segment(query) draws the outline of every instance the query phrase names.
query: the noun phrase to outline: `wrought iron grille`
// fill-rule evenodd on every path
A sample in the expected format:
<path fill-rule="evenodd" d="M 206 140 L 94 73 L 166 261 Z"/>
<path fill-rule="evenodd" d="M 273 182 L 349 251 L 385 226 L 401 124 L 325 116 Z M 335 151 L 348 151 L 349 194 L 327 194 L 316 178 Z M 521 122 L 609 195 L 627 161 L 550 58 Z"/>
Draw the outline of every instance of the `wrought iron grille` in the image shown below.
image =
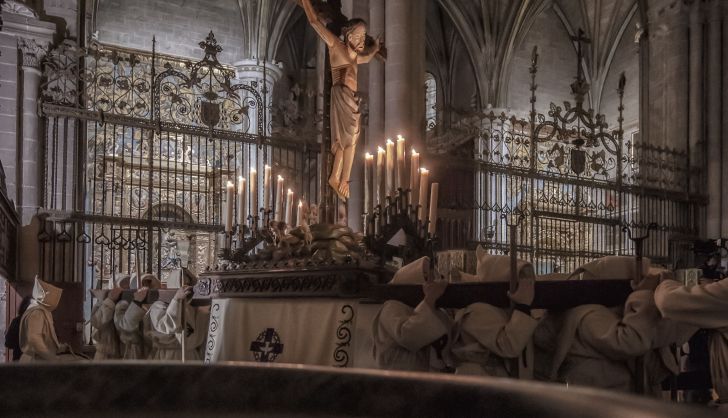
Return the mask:
<path fill-rule="evenodd" d="M 318 201 L 318 163 L 320 146 L 312 139 L 291 140 L 267 136 L 268 109 L 266 86 L 256 80 L 237 80 L 234 69 L 221 65 L 216 56 L 222 49 L 211 34 L 199 44 L 205 56 L 196 63 L 156 54 L 95 45 L 88 49 L 80 49 L 66 41 L 49 54 L 44 63 L 45 82 L 42 87 L 44 135 L 44 207 L 49 214 L 39 236 L 41 244 L 54 248 L 68 234 L 77 258 L 84 263 L 83 274 L 54 265 L 45 267 L 45 275 L 60 281 L 79 280 L 85 275 L 97 286 L 118 272 L 151 271 L 164 278 L 167 271 L 183 264 L 198 272 L 215 260 L 216 233 L 222 231 L 225 184 L 230 181 L 237 186 L 240 174 L 247 178 L 250 167 L 262 174 L 266 163 L 287 180 L 285 187 L 295 190 L 300 199 Z M 257 191 L 262 191 L 263 176 L 259 174 Z"/>
<path fill-rule="evenodd" d="M 551 103 L 547 114 L 536 113 L 536 104 L 538 52 L 534 48 L 531 67 L 531 111 L 528 119 L 491 112 L 475 118 L 459 129 L 473 144 L 473 157 L 442 157 L 441 166 L 467 168 L 475 178 L 475 194 L 471 200 L 460 196 L 443 196 L 450 204 L 450 212 L 443 211 L 438 232 L 445 248 L 461 248 L 468 243 L 460 237 L 471 236 L 470 245 L 482 245 L 494 252 L 507 252 L 512 238 L 508 235 L 507 221 L 522 217 L 517 238 L 519 257 L 531 260 L 539 273 L 568 272 L 585 262 L 607 255 L 630 255 L 635 251 L 623 228 L 644 232 L 652 223 L 657 225 L 644 245 L 644 254 L 658 262 L 669 263 L 690 259 L 686 248 L 669 243 L 697 236 L 705 220 L 706 196 L 691 193 L 690 186 L 701 173 L 690 171 L 688 153 L 624 139 L 622 123 L 624 76 L 619 81 L 619 115 L 615 129 L 609 129 L 604 116 L 582 106 L 589 88 L 580 66 L 572 90 L 576 105 L 566 102 L 561 106 Z M 462 217 L 462 211 L 475 209 L 472 227 Z M 450 169 L 447 181 L 457 177 Z M 444 148 L 435 138 L 435 148 Z"/>

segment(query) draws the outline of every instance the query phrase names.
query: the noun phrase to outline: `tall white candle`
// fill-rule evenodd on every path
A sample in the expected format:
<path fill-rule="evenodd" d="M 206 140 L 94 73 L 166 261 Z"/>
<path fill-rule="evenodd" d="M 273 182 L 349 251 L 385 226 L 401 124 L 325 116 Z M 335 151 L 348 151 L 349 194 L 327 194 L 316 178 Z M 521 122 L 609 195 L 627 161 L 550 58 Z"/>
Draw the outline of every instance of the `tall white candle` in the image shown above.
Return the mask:
<path fill-rule="evenodd" d="M 405 189 L 407 185 L 406 184 L 406 180 L 405 143 L 405 138 L 400 135 L 398 135 L 396 146 L 396 155 L 397 161 L 396 165 L 397 173 L 397 180 L 396 189 Z"/>
<path fill-rule="evenodd" d="M 425 218 L 427 211 L 428 185 L 429 172 L 426 168 L 420 168 L 420 175 L 419 200 L 418 219 L 423 222 L 427 219 Z"/>
<path fill-rule="evenodd" d="M 294 193 L 291 189 L 287 190 L 286 214 L 286 223 L 291 229 L 293 226 L 293 199 Z"/>
<path fill-rule="evenodd" d="M 264 202 L 263 202 L 265 210 L 268 211 L 272 209 L 272 195 L 271 172 L 271 168 L 269 165 L 265 165 L 264 170 Z"/>
<path fill-rule="evenodd" d="M 247 217 L 247 203 L 246 182 L 245 178 L 241 175 L 238 179 L 238 223 L 240 226 L 242 232 L 242 227 L 245 225 Z"/>
<path fill-rule="evenodd" d="M 232 181 L 227 181 L 226 188 L 227 193 L 226 194 L 226 209 L 225 228 L 225 232 L 230 233 L 232 232 L 233 218 L 233 211 L 235 199 L 234 196 L 234 185 Z"/>
<path fill-rule="evenodd" d="M 382 147 L 378 147 L 377 154 L 376 192 L 377 196 L 377 203 L 383 207 L 385 206 L 386 186 L 385 161 L 385 157 L 386 151 Z"/>
<path fill-rule="evenodd" d="M 428 231 L 431 236 L 435 236 L 436 229 L 438 209 L 439 183 L 432 183 L 431 186 L 430 196 L 429 219 L 430 223 L 429 224 Z"/>
<path fill-rule="evenodd" d="M 284 186 L 284 179 L 281 175 L 277 175 L 277 180 L 276 195 L 277 193 L 276 205 L 275 220 L 284 221 L 284 201 L 285 197 Z"/>
<path fill-rule="evenodd" d="M 366 152 L 365 156 L 364 175 L 364 212 L 368 214 L 372 214 L 374 205 L 373 201 L 374 199 L 374 181 L 373 174 L 374 168 L 374 158 L 372 154 Z"/>
<path fill-rule="evenodd" d="M 395 197 L 395 178 L 394 159 L 395 161 L 394 143 L 391 139 L 387 139 L 386 144 L 386 192 L 387 196 Z"/>
<path fill-rule="evenodd" d="M 410 201 L 414 207 L 418 202 L 419 190 L 420 179 L 419 172 L 419 166 L 420 156 L 413 147 L 411 154 L 410 169 L 410 185 L 409 187 L 412 193 Z"/>
<path fill-rule="evenodd" d="M 299 226 L 303 225 L 303 221 L 304 221 L 302 217 L 303 215 L 303 204 L 302 200 L 299 200 L 297 212 L 297 221 L 296 225 Z"/>
<path fill-rule="evenodd" d="M 249 180 L 250 186 L 251 206 L 252 216 L 255 217 L 257 216 L 259 209 L 258 201 L 259 202 L 257 191 L 257 172 L 255 168 L 251 167 L 250 170 L 250 175 Z M 254 226 L 257 227 L 257 225 Z"/>

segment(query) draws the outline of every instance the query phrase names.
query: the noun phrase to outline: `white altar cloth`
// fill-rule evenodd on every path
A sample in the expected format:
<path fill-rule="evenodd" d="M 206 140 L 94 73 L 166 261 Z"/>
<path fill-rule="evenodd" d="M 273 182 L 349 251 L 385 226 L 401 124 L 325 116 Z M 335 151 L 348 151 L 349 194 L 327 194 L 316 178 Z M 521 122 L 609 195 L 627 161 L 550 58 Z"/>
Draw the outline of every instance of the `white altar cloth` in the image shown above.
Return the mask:
<path fill-rule="evenodd" d="M 312 298 L 281 298 L 273 299 L 251 298 L 233 298 L 229 299 L 213 299 L 205 357 L 205 363 L 225 361 L 251 361 L 352 367 L 355 348 L 356 313 L 358 304 L 356 299 Z"/>

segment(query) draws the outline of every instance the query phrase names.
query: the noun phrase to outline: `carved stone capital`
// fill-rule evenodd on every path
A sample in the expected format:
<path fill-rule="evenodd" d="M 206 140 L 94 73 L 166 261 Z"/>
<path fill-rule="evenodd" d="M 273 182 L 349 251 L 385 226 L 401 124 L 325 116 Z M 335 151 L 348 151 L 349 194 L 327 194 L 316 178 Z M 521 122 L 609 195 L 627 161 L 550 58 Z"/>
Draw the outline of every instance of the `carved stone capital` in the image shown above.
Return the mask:
<path fill-rule="evenodd" d="M 48 51 L 48 45 L 44 43 L 39 43 L 34 39 L 18 37 L 17 40 L 18 49 L 20 49 L 22 56 L 22 66 L 29 68 L 39 69 L 41 61 Z"/>

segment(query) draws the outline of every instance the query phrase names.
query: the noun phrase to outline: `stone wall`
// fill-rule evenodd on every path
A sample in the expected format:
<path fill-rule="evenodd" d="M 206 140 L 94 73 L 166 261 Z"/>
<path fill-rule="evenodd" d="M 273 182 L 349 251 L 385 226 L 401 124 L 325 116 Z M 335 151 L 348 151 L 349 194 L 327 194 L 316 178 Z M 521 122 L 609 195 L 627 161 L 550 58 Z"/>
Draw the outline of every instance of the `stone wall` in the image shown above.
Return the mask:
<path fill-rule="evenodd" d="M 223 47 L 223 52 L 217 56 L 222 63 L 230 64 L 243 58 L 241 54 L 243 30 L 239 8 L 235 0 L 108 0 L 100 3 L 96 21 L 96 31 L 100 42 L 145 50 L 152 50 L 152 37 L 156 37 L 158 52 L 196 59 L 201 58 L 201 51 L 198 45 L 212 29 L 219 44 Z"/>

